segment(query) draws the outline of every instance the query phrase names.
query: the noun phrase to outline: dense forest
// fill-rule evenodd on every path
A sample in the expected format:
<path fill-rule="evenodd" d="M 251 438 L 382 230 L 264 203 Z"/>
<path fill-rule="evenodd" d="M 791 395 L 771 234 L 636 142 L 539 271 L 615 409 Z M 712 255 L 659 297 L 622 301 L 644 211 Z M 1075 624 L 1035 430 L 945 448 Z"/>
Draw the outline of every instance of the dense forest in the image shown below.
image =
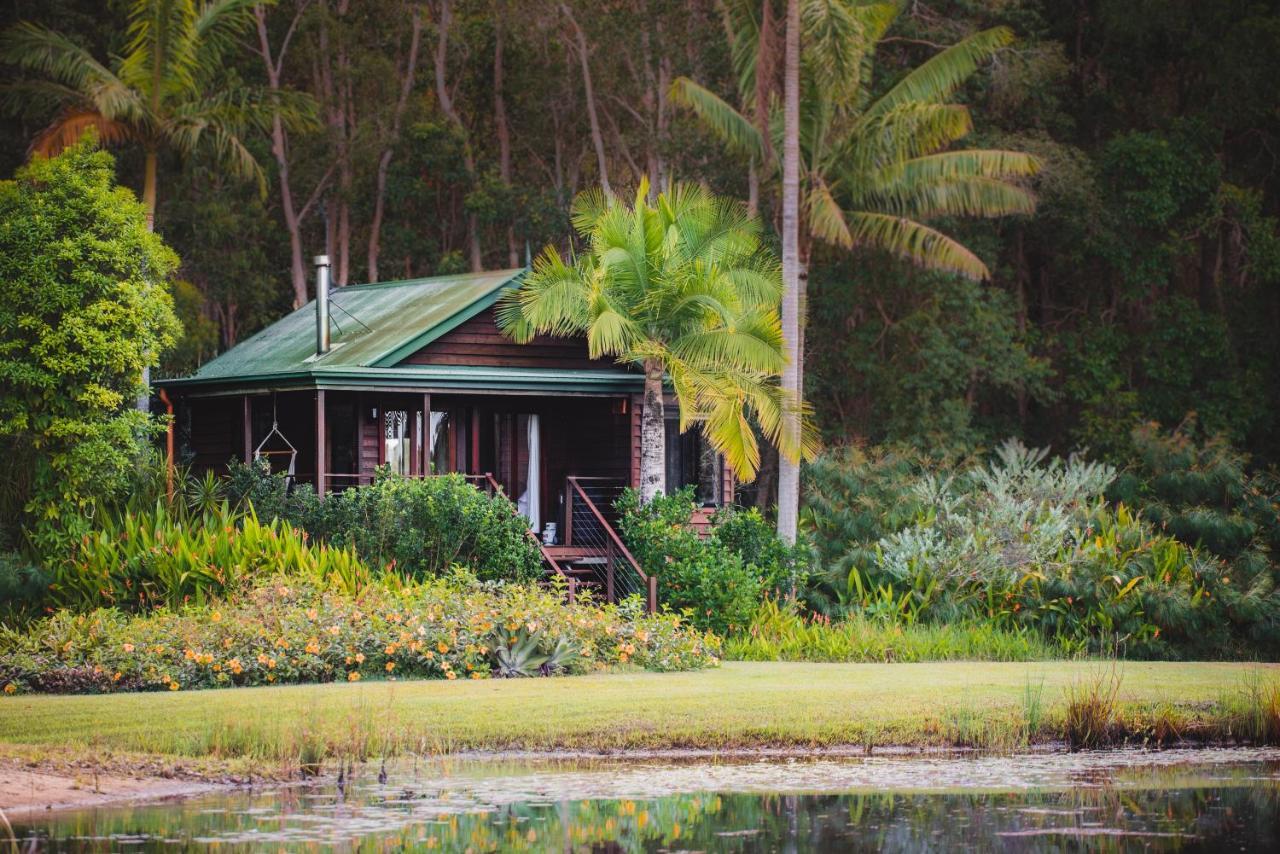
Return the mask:
<path fill-rule="evenodd" d="M 867 64 L 873 92 L 882 92 L 941 50 L 977 32 L 1004 25 L 1015 34 L 956 95 L 974 121 L 964 145 L 1035 154 L 1035 213 L 933 223 L 974 251 L 991 273 L 985 280 L 927 271 L 880 252 L 813 241 L 809 252 L 805 389 L 826 443 L 903 441 L 936 450 L 982 447 L 1014 435 L 1031 444 L 1118 454 L 1136 425 L 1148 421 L 1226 438 L 1262 466 L 1280 461 L 1280 176 L 1279 7 L 1250 0 L 936 0 L 906 3 Z M 523 265 L 528 253 L 570 242 L 569 204 L 581 190 L 693 182 L 748 203 L 775 229 L 780 221 L 778 177 L 724 143 L 676 94 L 677 81 L 690 80 L 740 109 L 780 92 L 783 3 L 766 0 L 283 0 L 255 9 L 253 25 L 227 39 L 207 93 L 244 131 L 210 146 L 184 147 L 179 136 L 155 148 L 155 228 L 182 258 L 176 302 L 186 333 L 162 371 L 184 373 L 306 300 L 308 256 L 328 251 L 337 285 Z M 59 32 L 105 65 L 128 52 L 132 37 L 123 0 L 4 0 L 0 29 L 28 20 Z M 0 139 L 0 172 L 10 176 L 67 102 L 12 69 Z M 113 141 L 122 182 L 142 193 L 149 164 L 144 147 L 124 133 Z M 752 32 L 750 76 L 742 74 L 743 26 Z"/>

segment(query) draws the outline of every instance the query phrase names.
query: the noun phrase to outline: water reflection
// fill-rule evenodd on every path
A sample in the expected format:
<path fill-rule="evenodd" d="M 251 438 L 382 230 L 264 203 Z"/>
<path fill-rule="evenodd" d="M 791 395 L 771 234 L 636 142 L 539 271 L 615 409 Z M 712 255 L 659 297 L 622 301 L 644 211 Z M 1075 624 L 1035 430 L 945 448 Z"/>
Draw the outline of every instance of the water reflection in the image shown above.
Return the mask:
<path fill-rule="evenodd" d="M 66 813 L 16 828 L 22 848 L 71 851 L 251 849 L 317 850 L 335 845 L 349 850 L 530 851 L 734 851 L 1175 850 L 1185 851 L 1280 850 L 1280 755 L 1220 751 L 1194 754 L 1096 754 L 985 759 L 906 759 L 791 762 L 436 764 L 396 769 L 384 786 L 369 773 L 356 777 L 343 795 L 334 781 L 208 796 L 178 803 Z M 992 779 L 1003 768 L 1003 785 Z"/>

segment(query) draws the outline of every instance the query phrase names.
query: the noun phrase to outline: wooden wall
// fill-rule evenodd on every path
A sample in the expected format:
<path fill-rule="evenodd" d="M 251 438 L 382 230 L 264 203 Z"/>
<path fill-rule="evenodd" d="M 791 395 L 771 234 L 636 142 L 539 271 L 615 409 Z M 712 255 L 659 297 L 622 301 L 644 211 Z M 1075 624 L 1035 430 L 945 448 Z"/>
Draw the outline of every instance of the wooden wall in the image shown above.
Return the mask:
<path fill-rule="evenodd" d="M 585 340 L 539 336 L 527 344 L 518 344 L 505 337 L 497 327 L 493 310 L 488 308 L 405 359 L 402 364 L 573 369 L 607 369 L 615 366 L 612 362 L 588 359 Z"/>

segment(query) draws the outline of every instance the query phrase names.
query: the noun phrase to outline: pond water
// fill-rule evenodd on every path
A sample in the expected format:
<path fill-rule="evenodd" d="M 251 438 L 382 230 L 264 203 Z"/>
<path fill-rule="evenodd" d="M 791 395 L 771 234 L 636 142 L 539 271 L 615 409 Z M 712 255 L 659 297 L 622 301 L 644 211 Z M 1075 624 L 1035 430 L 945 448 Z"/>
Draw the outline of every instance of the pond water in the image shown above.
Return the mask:
<path fill-rule="evenodd" d="M 305 783 L 223 792 L 174 802 L 59 813 L 14 826 L 21 850 L 91 851 L 312 849 L 475 851 L 833 851 L 1079 850 L 1280 851 L 1280 751 L 1220 749 L 1150 753 L 1131 751 L 998 757 L 892 756 L 792 759 L 759 756 L 708 760 L 523 759 L 403 762 L 386 768 L 386 781 L 379 782 L 380 765 L 366 766 L 339 782 L 334 774 Z"/>

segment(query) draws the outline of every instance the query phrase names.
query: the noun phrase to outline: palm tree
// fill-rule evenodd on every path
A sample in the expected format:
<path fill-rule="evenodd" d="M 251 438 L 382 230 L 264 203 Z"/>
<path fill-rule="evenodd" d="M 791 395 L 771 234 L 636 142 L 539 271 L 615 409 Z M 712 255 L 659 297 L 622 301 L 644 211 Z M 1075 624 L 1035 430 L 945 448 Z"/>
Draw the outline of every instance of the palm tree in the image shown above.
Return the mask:
<path fill-rule="evenodd" d="M 969 134 L 973 124 L 967 108 L 947 101 L 986 59 L 1013 40 L 1007 27 L 978 32 L 932 57 L 875 98 L 870 74 L 875 48 L 903 8 L 896 3 L 856 4 L 846 0 L 788 0 L 783 103 L 756 77 L 763 59 L 762 37 L 768 37 L 767 15 L 756 16 L 758 1 L 735 0 L 726 16 L 743 103 L 741 113 L 708 89 L 684 77 L 673 82 L 673 99 L 687 106 L 730 147 L 782 178 L 784 262 L 784 336 L 797 341 L 792 370 L 784 376 L 783 389 L 798 396 L 803 388 L 803 306 L 806 275 L 813 238 L 847 249 L 858 247 L 882 249 L 929 268 L 981 279 L 990 277 L 987 267 L 969 248 L 925 223 L 944 216 L 1001 216 L 1034 212 L 1034 196 L 1016 180 L 1034 174 L 1040 166 L 1032 155 L 1008 150 L 950 150 L 951 145 Z M 780 461 L 778 529 L 783 539 L 794 540 L 798 506 L 798 470 L 794 461 Z M 794 326 L 786 309 L 794 287 L 799 305 Z M 787 154 L 794 154 L 798 180 L 789 180 Z M 792 262 L 786 245 L 794 222 L 796 253 Z"/>
<path fill-rule="evenodd" d="M 261 0 L 131 0 L 127 12 L 127 42 L 124 54 L 104 63 L 65 35 L 30 22 L 21 22 L 0 35 L 0 60 L 27 72 L 30 77 L 4 86 L 5 104 L 11 112 L 27 110 L 56 111 L 56 118 L 33 140 L 32 150 L 51 157 L 75 142 L 90 127 L 105 144 L 131 142 L 141 146 L 144 154 L 143 198 L 149 227 L 154 227 L 158 158 L 163 149 L 189 155 L 205 148 L 234 174 L 257 181 L 264 193 L 266 177 L 242 138 L 249 129 L 264 130 L 278 109 L 292 126 L 308 126 L 313 112 L 309 101 L 303 98 L 266 96 L 260 90 L 227 84 L 222 64 L 239 36 L 254 25 L 253 9 Z"/>
<path fill-rule="evenodd" d="M 517 341 L 528 341 L 534 334 L 585 335 L 591 358 L 613 357 L 618 363 L 640 367 L 644 374 L 640 492 L 644 502 L 665 490 L 665 454 L 664 381 L 669 381 L 680 409 L 680 430 L 698 425 L 711 446 L 721 453 L 740 479 L 751 480 L 759 468 L 761 454 L 753 424 L 789 458 L 814 449 L 811 429 L 794 438 L 782 431 L 783 418 L 798 405 L 784 395 L 776 381 L 784 366 L 778 311 L 781 284 L 776 258 L 760 244 L 760 223 L 735 202 L 716 198 L 699 188 L 677 185 L 650 204 L 648 182 L 642 181 L 632 206 L 595 190 L 575 199 L 572 214 L 574 228 L 589 246 L 583 255 L 566 260 L 552 247 L 545 248 L 520 286 L 505 297 L 498 310 L 499 325 Z"/>

